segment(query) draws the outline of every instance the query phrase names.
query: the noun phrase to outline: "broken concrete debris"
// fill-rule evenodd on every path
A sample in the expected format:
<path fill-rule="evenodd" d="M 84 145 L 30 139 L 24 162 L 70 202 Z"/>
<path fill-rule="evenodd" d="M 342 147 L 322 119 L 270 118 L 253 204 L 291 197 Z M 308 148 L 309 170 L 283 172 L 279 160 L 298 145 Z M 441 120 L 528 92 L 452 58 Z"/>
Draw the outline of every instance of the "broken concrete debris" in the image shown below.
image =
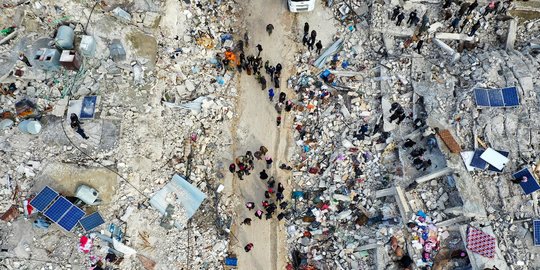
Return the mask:
<path fill-rule="evenodd" d="M 275 176 L 292 190 L 285 220 L 273 223 L 262 234 L 278 233 L 276 246 L 255 244 L 249 257 L 275 253 L 275 267 L 288 265 L 294 269 L 480 269 L 540 269 L 536 249 L 539 226 L 531 226 L 540 216 L 538 201 L 538 106 L 540 62 L 538 10 L 509 2 L 407 2 L 345 1 L 319 1 L 314 12 L 297 14 L 293 20 L 266 1 L 201 0 L 193 1 L 19 1 L 9 0 L 2 4 L 0 30 L 0 265 L 8 269 L 223 269 L 224 265 L 250 269 L 249 262 L 236 254 L 250 239 L 237 238 L 241 207 L 253 197 L 235 191 L 235 187 L 246 183 L 226 174 L 225 164 L 252 139 L 242 120 L 267 121 L 262 116 L 241 114 L 241 102 L 253 89 L 238 88 L 241 81 L 254 79 L 236 70 L 236 50 L 251 54 L 255 44 L 284 39 L 302 40 L 301 28 L 307 20 L 325 43 L 319 54 L 299 44 L 287 48 L 292 58 L 277 59 L 287 70 L 280 91 L 290 97 L 286 116 L 279 117 L 279 138 L 290 140 L 288 153 L 278 160 L 291 168 Z M 90 214 L 98 211 L 105 222 L 88 231 L 78 222 L 66 233 L 59 224 L 72 208 Z M 47 185 L 60 193 L 39 212 L 33 202 Z M 264 33 L 264 27 L 245 24 L 250 13 L 274 24 L 274 34 Z M 477 234 L 489 240 L 489 253 L 480 250 Z M 324 27 L 314 22 L 319 13 L 329 18 Z M 518 100 L 511 97 L 498 89 L 515 89 Z M 475 92 L 485 89 L 483 106 Z M 70 207 L 53 215 L 63 201 Z M 260 111 L 274 116 L 273 106 Z M 263 44 L 267 54 L 275 44 Z M 261 125 L 269 131 L 274 122 Z"/>

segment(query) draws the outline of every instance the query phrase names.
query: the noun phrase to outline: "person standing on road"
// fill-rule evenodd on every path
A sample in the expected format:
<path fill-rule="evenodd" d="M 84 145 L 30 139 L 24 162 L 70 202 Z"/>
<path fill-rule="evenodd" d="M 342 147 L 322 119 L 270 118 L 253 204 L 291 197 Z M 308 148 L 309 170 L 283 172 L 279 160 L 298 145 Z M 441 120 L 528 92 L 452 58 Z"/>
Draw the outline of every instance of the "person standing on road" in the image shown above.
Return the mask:
<path fill-rule="evenodd" d="M 266 153 L 268 152 L 268 149 L 264 146 L 260 146 L 259 150 L 263 156 L 267 154 Z"/>
<path fill-rule="evenodd" d="M 246 206 L 248 210 L 253 210 L 255 206 L 254 202 L 248 202 L 247 201 Z"/>
<path fill-rule="evenodd" d="M 273 30 L 274 30 L 274 26 L 272 24 L 268 24 L 266 27 L 266 32 L 267 30 L 268 35 L 271 35 Z"/>
<path fill-rule="evenodd" d="M 309 27 L 310 29 L 308 22 L 305 22 L 304 27 L 304 37 L 308 37 L 307 36 L 309 32 Z"/>
<path fill-rule="evenodd" d="M 255 212 L 255 216 L 260 219 L 262 219 L 263 211 L 259 209 Z"/>
<path fill-rule="evenodd" d="M 280 75 L 281 75 L 282 67 L 283 66 L 279 63 L 278 63 L 275 68 L 275 74 Z"/>
<path fill-rule="evenodd" d="M 251 225 L 251 223 L 252 219 L 250 218 L 245 218 L 243 222 L 242 221 L 241 225 L 245 225 L 243 224 L 247 225 Z"/>
<path fill-rule="evenodd" d="M 234 173 L 236 169 L 236 167 L 234 163 L 231 163 L 229 166 L 229 171 L 232 173 Z"/>
<path fill-rule="evenodd" d="M 260 77 L 259 75 L 259 81 L 261 85 L 261 90 L 265 91 L 263 90 L 265 90 L 267 86 L 267 82 L 264 76 L 265 75 L 261 75 Z"/>
<path fill-rule="evenodd" d="M 257 58 L 261 56 L 260 55 L 263 50 L 261 43 L 260 45 L 259 43 L 256 47 L 258 51 Z"/>
<path fill-rule="evenodd" d="M 260 172 L 260 176 L 259 176 L 261 180 L 265 180 L 268 179 L 268 175 L 264 169 Z"/>
<path fill-rule="evenodd" d="M 267 169 L 270 169 L 273 161 L 271 157 L 272 156 L 267 156 L 269 155 L 265 156 L 265 160 L 267 165 Z"/>
<path fill-rule="evenodd" d="M 316 53 L 319 54 L 321 53 L 321 50 L 323 46 L 322 47 L 322 43 L 320 39 L 316 44 Z"/>
<path fill-rule="evenodd" d="M 316 40 L 317 32 L 314 30 L 312 30 L 310 36 L 310 37 L 313 41 Z"/>
<path fill-rule="evenodd" d="M 275 96 L 273 88 L 270 88 L 268 91 L 269 100 L 272 102 L 273 100 L 274 94 Z"/>
<path fill-rule="evenodd" d="M 249 252 L 253 247 L 254 246 L 253 243 L 248 243 L 244 248 L 245 252 Z"/>

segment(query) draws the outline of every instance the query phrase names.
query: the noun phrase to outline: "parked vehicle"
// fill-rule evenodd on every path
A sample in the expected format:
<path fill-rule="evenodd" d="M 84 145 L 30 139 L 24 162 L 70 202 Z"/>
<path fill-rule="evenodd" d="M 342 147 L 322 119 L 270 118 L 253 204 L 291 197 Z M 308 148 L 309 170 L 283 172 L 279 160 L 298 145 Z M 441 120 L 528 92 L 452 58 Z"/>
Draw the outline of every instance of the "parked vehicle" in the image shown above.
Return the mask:
<path fill-rule="evenodd" d="M 289 9 L 292 12 L 308 12 L 314 10 L 316 0 L 287 0 Z"/>

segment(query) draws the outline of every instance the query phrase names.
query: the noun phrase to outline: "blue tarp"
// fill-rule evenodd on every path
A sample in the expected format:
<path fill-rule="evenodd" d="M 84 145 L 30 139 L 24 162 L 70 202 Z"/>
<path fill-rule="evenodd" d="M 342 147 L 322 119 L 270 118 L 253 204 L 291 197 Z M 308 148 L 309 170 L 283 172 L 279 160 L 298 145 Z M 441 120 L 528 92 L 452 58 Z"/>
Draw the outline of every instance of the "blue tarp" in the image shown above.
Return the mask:
<path fill-rule="evenodd" d="M 176 174 L 172 178 L 171 182 L 166 185 L 153 196 L 150 201 L 150 204 L 157 209 L 160 213 L 165 214 L 166 209 L 168 204 L 166 200 L 167 195 L 171 192 L 176 194 L 177 204 L 182 206 L 186 213 L 187 219 L 185 220 L 176 220 L 175 225 L 180 228 L 184 226 L 187 223 L 188 219 L 192 217 L 200 206 L 202 202 L 207 196 L 197 188 L 189 183 L 182 177 Z"/>

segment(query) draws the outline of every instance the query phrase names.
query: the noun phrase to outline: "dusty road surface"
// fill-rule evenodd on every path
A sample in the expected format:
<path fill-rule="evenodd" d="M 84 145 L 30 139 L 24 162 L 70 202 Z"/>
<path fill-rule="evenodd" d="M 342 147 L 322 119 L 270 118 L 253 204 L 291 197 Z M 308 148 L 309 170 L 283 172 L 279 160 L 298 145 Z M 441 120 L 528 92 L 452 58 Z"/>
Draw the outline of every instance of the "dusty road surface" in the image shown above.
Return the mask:
<path fill-rule="evenodd" d="M 306 50 L 301 43 L 301 34 L 306 21 L 320 33 L 319 37 L 325 46 L 330 42 L 334 30 L 332 25 L 323 25 L 332 15 L 328 9 L 318 6 L 314 12 L 298 14 L 290 13 L 285 1 L 252 0 L 244 2 L 246 14 L 244 14 L 245 25 L 249 35 L 249 45 L 245 50 L 246 56 L 257 53 L 255 46 L 260 43 L 263 48 L 261 55 L 263 63 L 268 59 L 273 66 L 280 62 L 283 66 L 281 88 L 277 89 L 274 101 L 278 98 L 280 91 L 286 91 L 288 98 L 293 98 L 292 89 L 287 89 L 287 80 L 292 74 L 295 64 L 294 54 L 299 50 Z M 235 210 L 236 215 L 232 230 L 231 252 L 237 254 L 239 269 L 253 270 L 274 269 L 284 269 L 287 262 L 286 233 L 283 222 L 276 219 L 277 212 L 272 220 L 258 219 L 254 215 L 255 210 L 262 208 L 261 203 L 265 198 L 266 182 L 259 179 L 259 173 L 265 166 L 264 161 L 258 161 L 252 174 L 241 180 L 235 176 L 233 183 L 233 189 L 238 200 Z M 262 145 L 266 146 L 274 161 L 273 167 L 268 173 L 286 186 L 285 198 L 290 198 L 290 172 L 278 169 L 279 164 L 288 162 L 293 144 L 292 137 L 292 117 L 290 113 L 283 112 L 281 128 L 276 126 L 277 113 L 273 103 L 268 100 L 268 91 L 262 91 L 254 76 L 248 76 L 244 71 L 239 77 L 238 117 L 232 128 L 234 157 L 245 154 L 248 150 L 254 152 Z M 256 202 L 256 209 L 249 212 L 244 205 L 248 201 Z M 265 30 L 268 23 L 274 24 L 274 32 L 269 36 Z M 253 220 L 251 226 L 239 225 L 247 216 Z M 244 246 L 249 243 L 253 243 L 254 247 L 248 254 L 244 250 Z M 268 88 L 273 87 L 267 75 Z"/>

